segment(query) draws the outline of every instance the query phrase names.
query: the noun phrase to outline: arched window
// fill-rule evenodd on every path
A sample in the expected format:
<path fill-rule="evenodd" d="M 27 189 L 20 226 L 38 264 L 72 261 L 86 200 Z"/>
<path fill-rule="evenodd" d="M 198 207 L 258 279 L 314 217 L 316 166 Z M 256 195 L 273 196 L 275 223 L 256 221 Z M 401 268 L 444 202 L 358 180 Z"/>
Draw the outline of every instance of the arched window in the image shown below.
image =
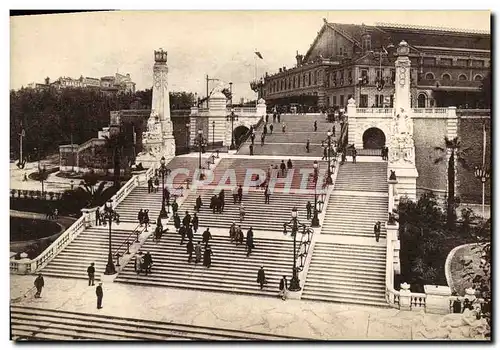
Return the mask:
<path fill-rule="evenodd" d="M 460 74 L 459 76 L 459 80 L 461 81 L 465 81 L 468 80 L 466 75 L 464 74 Z"/>
<path fill-rule="evenodd" d="M 428 72 L 427 74 L 426 72 L 425 79 L 428 80 L 434 80 L 435 78 L 434 74 L 432 72 Z"/>
<path fill-rule="evenodd" d="M 483 79 L 482 75 L 478 74 L 474 77 L 474 81 L 482 81 Z"/>
<path fill-rule="evenodd" d="M 441 80 L 451 80 L 451 78 L 450 74 L 446 73 L 444 73 L 441 78 L 443 79 Z"/>
<path fill-rule="evenodd" d="M 417 108 L 425 108 L 426 106 L 426 95 L 422 93 L 418 95 L 417 106 Z"/>

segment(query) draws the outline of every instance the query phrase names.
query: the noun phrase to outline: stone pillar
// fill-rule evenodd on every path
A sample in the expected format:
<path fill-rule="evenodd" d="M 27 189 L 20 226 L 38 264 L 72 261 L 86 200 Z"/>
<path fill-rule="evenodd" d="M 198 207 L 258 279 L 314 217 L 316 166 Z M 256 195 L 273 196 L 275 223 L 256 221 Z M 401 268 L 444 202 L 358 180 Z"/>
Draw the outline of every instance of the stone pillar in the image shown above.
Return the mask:
<path fill-rule="evenodd" d="M 400 285 L 401 289 L 400 290 L 400 298 L 399 300 L 400 310 L 405 311 L 410 311 L 411 309 L 411 296 L 410 285 L 405 282 Z"/>
<path fill-rule="evenodd" d="M 396 186 L 398 182 L 397 179 L 394 178 L 394 179 L 389 178 L 388 182 L 389 188 L 389 203 L 388 212 L 391 213 L 392 213 L 394 208 L 395 208 L 395 186 Z"/>
<path fill-rule="evenodd" d="M 348 144 L 355 144 L 356 136 L 356 107 L 355 100 L 352 98 L 348 100 L 347 110 L 348 122 Z"/>
<path fill-rule="evenodd" d="M 28 273 L 28 269 L 27 268 L 30 264 L 31 260 L 29 259 L 27 254 L 24 252 L 20 254 L 21 259 L 16 261 L 18 264 L 18 274 L 26 274 Z"/>
<path fill-rule="evenodd" d="M 85 228 L 91 227 L 95 225 L 96 216 L 96 212 L 98 208 L 99 207 L 94 207 L 96 208 L 88 208 L 90 209 L 85 208 L 81 209 L 82 214 L 84 217 L 84 222 Z"/>
<path fill-rule="evenodd" d="M 446 314 L 450 313 L 450 304 L 449 300 L 451 295 L 451 290 L 448 286 L 426 285 L 425 284 L 424 289 L 426 296 L 426 301 L 425 310 L 427 313 L 440 314 Z"/>
<path fill-rule="evenodd" d="M 387 239 L 390 245 L 393 256 L 393 269 L 395 274 L 401 274 L 400 263 L 400 242 L 398 238 L 399 225 L 397 222 L 391 223 L 386 221 Z"/>
<path fill-rule="evenodd" d="M 256 117 L 261 118 L 261 117 L 265 117 L 266 113 L 266 105 L 265 100 L 261 98 L 261 99 L 258 100 L 256 111 Z"/>

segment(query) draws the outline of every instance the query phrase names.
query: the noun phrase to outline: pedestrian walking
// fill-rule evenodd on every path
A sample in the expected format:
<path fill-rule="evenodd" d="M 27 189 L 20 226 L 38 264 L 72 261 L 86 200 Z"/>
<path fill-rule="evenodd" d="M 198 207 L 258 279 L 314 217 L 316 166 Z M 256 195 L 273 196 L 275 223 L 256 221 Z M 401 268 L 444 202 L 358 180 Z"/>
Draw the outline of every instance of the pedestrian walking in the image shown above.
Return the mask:
<path fill-rule="evenodd" d="M 237 229 L 234 220 L 232 224 L 230 227 L 229 231 L 229 235 L 231 242 L 231 244 L 234 240 L 236 236 Z"/>
<path fill-rule="evenodd" d="M 313 127 L 314 128 L 314 132 L 317 132 L 317 122 L 315 119 Z"/>
<path fill-rule="evenodd" d="M 201 244 L 198 240 L 198 242 L 194 249 L 195 253 L 195 262 L 196 264 L 200 262 L 202 257 L 202 249 Z"/>
<path fill-rule="evenodd" d="M 143 217 L 143 222 L 145 226 L 145 232 L 149 231 L 148 230 L 148 226 L 150 221 L 149 216 L 149 211 L 147 208 L 144 212 Z"/>
<path fill-rule="evenodd" d="M 140 251 L 136 254 L 135 259 L 135 263 L 134 268 L 138 275 L 142 271 L 144 263 L 143 253 Z"/>
<path fill-rule="evenodd" d="M 233 187 L 231 191 L 232 193 L 233 200 L 233 204 L 236 204 L 237 203 L 238 195 L 238 190 L 236 185 L 235 187 Z"/>
<path fill-rule="evenodd" d="M 196 213 L 194 213 L 192 219 L 192 226 L 195 234 L 196 232 L 197 234 L 197 232 L 199 225 L 199 219 Z"/>
<path fill-rule="evenodd" d="M 253 143 L 249 145 L 249 148 L 250 156 L 253 156 L 254 154 L 254 148 Z"/>
<path fill-rule="evenodd" d="M 254 246 L 253 234 L 253 230 L 251 226 L 247 232 L 246 241 L 247 254 L 247 258 L 251 253 L 252 249 L 256 246 Z"/>
<path fill-rule="evenodd" d="M 263 132 L 261 135 L 261 148 L 264 144 L 265 140 L 265 135 Z"/>
<path fill-rule="evenodd" d="M 334 138 L 336 134 L 336 130 L 335 123 L 332 127 L 332 134 Z"/>
<path fill-rule="evenodd" d="M 307 139 L 306 144 L 306 152 L 309 153 L 310 153 L 310 141 L 311 140 Z"/>
<path fill-rule="evenodd" d="M 282 132 L 285 133 L 286 129 L 286 125 L 283 121 L 282 128 Z"/>
<path fill-rule="evenodd" d="M 236 240 L 236 244 L 238 247 L 238 245 L 243 243 L 244 235 L 243 237 L 243 232 L 240 225 L 239 225 L 236 231 L 235 242 Z"/>
<path fill-rule="evenodd" d="M 99 284 L 96 288 L 97 304 L 97 309 L 102 309 L 103 291 L 102 286 L 102 282 L 99 282 Z"/>
<path fill-rule="evenodd" d="M 244 205 L 242 203 L 239 208 L 239 212 L 240 222 L 244 221 L 245 211 Z"/>
<path fill-rule="evenodd" d="M 255 135 L 255 134 L 253 131 L 251 134 L 251 144 L 254 145 Z"/>
<path fill-rule="evenodd" d="M 381 224 L 380 221 L 377 221 L 374 226 L 374 233 L 376 241 L 377 242 L 379 242 L 381 228 Z"/>
<path fill-rule="evenodd" d="M 282 300 L 286 300 L 286 294 L 288 287 L 288 283 L 286 277 L 287 276 L 282 276 L 284 277 L 280 280 L 279 289 L 280 290 L 279 295 L 282 299 Z"/>
<path fill-rule="evenodd" d="M 177 213 L 179 207 L 177 201 L 176 203 L 176 198 L 174 198 L 172 205 L 172 211 L 174 214 Z"/>
<path fill-rule="evenodd" d="M 187 229 L 186 225 L 182 224 L 184 225 L 180 228 L 179 233 L 181 236 L 181 240 L 180 245 L 183 245 L 184 241 L 185 238 L 187 233 Z"/>
<path fill-rule="evenodd" d="M 260 286 L 261 291 L 262 290 L 264 286 L 264 284 L 267 284 L 267 281 L 265 275 L 264 267 L 262 265 L 261 267 L 258 271 L 257 278 L 257 282 Z"/>
<path fill-rule="evenodd" d="M 180 228 L 181 221 L 179 216 L 177 212 L 175 213 L 174 214 L 174 218 L 173 216 L 174 221 L 174 225 L 176 229 L 176 232 L 178 232 Z"/>
<path fill-rule="evenodd" d="M 292 169 L 293 167 L 293 165 L 291 160 L 290 158 L 287 162 L 287 169 Z"/>
<path fill-rule="evenodd" d="M 273 132 L 273 127 L 274 129 L 273 124 L 270 124 L 269 128 L 270 130 L 270 134 L 274 133 Z"/>
<path fill-rule="evenodd" d="M 154 182 L 154 192 L 156 193 L 158 192 L 159 184 L 159 178 L 156 176 L 155 175 Z"/>
<path fill-rule="evenodd" d="M 243 192 L 242 185 L 239 185 L 238 192 L 237 190 L 238 196 L 238 200 L 240 204 L 242 201 Z"/>
<path fill-rule="evenodd" d="M 356 148 L 353 148 L 352 155 L 352 161 L 355 165 L 356 162 L 357 152 Z"/>
<path fill-rule="evenodd" d="M 211 258 L 213 254 L 213 253 L 210 246 L 207 246 L 205 249 L 203 259 L 203 265 L 207 267 L 208 268 L 210 268 L 211 264 Z"/>
<path fill-rule="evenodd" d="M 194 248 L 194 246 L 192 240 L 189 240 L 187 244 L 187 254 L 189 254 L 188 257 L 188 263 L 192 262 L 191 261 Z"/>
<path fill-rule="evenodd" d="M 34 283 L 36 290 L 35 298 L 39 298 L 41 297 L 41 293 L 44 286 L 44 279 L 41 273 L 39 273 L 39 274 L 35 280 Z"/>
<path fill-rule="evenodd" d="M 266 135 L 268 130 L 267 129 L 267 124 L 265 124 L 263 128 L 263 133 L 261 134 Z"/>
<path fill-rule="evenodd" d="M 93 261 L 87 269 L 88 277 L 88 285 L 90 286 L 94 286 L 94 283 L 95 269 Z"/>
<path fill-rule="evenodd" d="M 306 205 L 307 216 L 307 220 L 311 219 L 312 215 L 312 205 L 310 201 L 308 201 Z"/>
<path fill-rule="evenodd" d="M 264 193 L 265 199 L 265 204 L 270 204 L 270 193 L 269 186 L 266 185 Z"/>
<path fill-rule="evenodd" d="M 277 122 L 280 123 L 281 121 L 280 122 L 281 116 L 281 115 L 278 111 L 277 116 Z"/>
<path fill-rule="evenodd" d="M 153 260 L 151 255 L 149 251 L 144 255 L 143 261 L 145 272 L 146 277 L 149 274 L 147 273 L 151 273 L 151 269 L 153 265 Z"/>
<path fill-rule="evenodd" d="M 147 184 L 148 182 L 148 193 L 154 192 L 153 191 L 153 179 L 151 178 L 149 178 Z"/>
<path fill-rule="evenodd" d="M 101 224 L 100 215 L 99 207 L 97 207 L 96 212 L 95 225 L 98 226 Z"/>
<path fill-rule="evenodd" d="M 202 202 L 201 195 L 199 195 L 196 200 L 195 209 L 196 212 L 199 212 L 202 206 Z"/>
<path fill-rule="evenodd" d="M 188 211 L 185 211 L 185 217 L 184 217 L 182 222 L 184 226 L 188 227 L 190 225 L 191 221 L 191 216 Z"/>
<path fill-rule="evenodd" d="M 202 242 L 205 243 L 205 250 L 208 245 L 210 239 L 212 239 L 212 236 L 210 232 L 208 226 L 207 229 L 203 232 L 202 237 Z"/>
<path fill-rule="evenodd" d="M 323 150 L 323 155 L 322 160 L 326 160 L 327 158 L 327 147 L 324 147 Z"/>
<path fill-rule="evenodd" d="M 281 173 L 281 177 L 285 177 L 286 171 L 286 166 L 284 162 L 284 160 L 282 160 L 280 166 Z"/>

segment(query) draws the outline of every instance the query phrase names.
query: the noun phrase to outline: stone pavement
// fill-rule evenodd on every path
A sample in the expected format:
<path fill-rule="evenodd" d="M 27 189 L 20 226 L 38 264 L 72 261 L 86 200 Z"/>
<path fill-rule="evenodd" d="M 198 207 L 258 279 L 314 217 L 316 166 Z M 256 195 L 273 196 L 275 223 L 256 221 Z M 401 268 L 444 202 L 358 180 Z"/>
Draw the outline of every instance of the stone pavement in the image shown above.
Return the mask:
<path fill-rule="evenodd" d="M 444 316 L 407 311 L 329 303 L 274 299 L 240 295 L 161 288 L 124 285 L 117 283 L 104 283 L 103 309 L 97 311 L 96 304 L 95 287 L 88 287 L 86 280 L 62 279 L 46 277 L 42 296 L 39 300 L 29 296 L 24 299 L 23 294 L 33 286 L 34 276 L 11 275 L 11 304 L 111 316 L 117 316 L 167 322 L 173 322 L 201 326 L 208 326 L 326 340 L 406 340 L 447 338 L 447 330 L 438 324 Z"/>

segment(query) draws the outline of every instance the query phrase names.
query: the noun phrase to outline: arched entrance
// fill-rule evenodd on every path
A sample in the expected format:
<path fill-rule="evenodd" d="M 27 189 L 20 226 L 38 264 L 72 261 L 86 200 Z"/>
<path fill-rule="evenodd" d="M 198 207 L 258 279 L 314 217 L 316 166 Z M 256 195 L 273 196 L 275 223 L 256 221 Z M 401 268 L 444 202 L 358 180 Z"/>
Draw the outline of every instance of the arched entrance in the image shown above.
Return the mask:
<path fill-rule="evenodd" d="M 366 149 L 380 149 L 384 146 L 386 142 L 386 138 L 384 132 L 378 128 L 374 127 L 367 129 L 363 134 L 363 148 Z"/>
<path fill-rule="evenodd" d="M 234 129 L 234 140 L 236 147 L 239 147 L 240 145 L 244 140 L 244 136 L 248 133 L 249 130 L 250 129 L 245 126 L 241 125 Z"/>
<path fill-rule="evenodd" d="M 426 106 L 426 95 L 424 94 L 420 94 L 418 97 L 417 104 L 417 108 L 425 108 Z"/>

